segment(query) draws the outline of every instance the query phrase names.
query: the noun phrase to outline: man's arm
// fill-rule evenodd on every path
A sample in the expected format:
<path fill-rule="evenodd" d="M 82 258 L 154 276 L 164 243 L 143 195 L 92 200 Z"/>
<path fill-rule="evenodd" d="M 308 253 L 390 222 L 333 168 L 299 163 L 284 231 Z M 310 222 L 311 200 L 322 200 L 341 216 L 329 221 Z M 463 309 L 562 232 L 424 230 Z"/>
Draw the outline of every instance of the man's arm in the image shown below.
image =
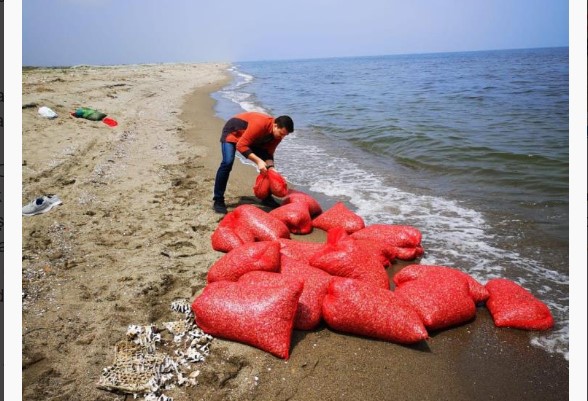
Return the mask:
<path fill-rule="evenodd" d="M 253 152 L 251 148 L 255 141 L 271 133 L 265 125 L 250 122 L 247 128 L 237 143 L 236 147 L 239 152 L 248 159 L 254 162 L 257 166 L 260 172 L 266 172 L 268 167 L 269 166 L 273 166 L 273 160 L 263 160 Z"/>

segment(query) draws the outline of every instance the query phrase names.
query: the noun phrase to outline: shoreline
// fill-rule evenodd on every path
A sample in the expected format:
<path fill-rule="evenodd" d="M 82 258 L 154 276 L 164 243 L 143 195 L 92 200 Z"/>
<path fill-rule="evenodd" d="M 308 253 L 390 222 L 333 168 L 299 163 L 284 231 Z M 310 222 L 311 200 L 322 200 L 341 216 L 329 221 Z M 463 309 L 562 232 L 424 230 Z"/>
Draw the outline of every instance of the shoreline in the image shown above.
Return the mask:
<path fill-rule="evenodd" d="M 490 399 L 568 399 L 567 377 L 569 373 L 566 359 L 558 354 L 551 354 L 530 345 L 528 337 L 524 331 L 496 328 L 486 307 L 478 307 L 475 320 L 465 325 L 431 334 L 427 349 L 416 347 L 406 347 L 334 332 L 323 325 L 316 330 L 307 332 L 294 331 L 290 361 L 281 361 L 269 358 L 266 369 L 274 375 L 291 375 L 283 380 L 269 377 L 266 384 L 260 375 L 259 393 L 253 399 L 260 400 L 290 399 L 286 394 L 295 394 L 294 399 L 386 399 L 392 394 L 408 400 L 449 399 L 455 400 Z M 230 205 L 249 202 L 256 173 L 254 169 L 236 161 L 227 192 Z M 194 130 L 188 130 L 193 142 L 212 147 L 215 160 L 211 165 L 213 175 L 220 160 L 216 148 L 222 125 L 221 119 L 210 139 L 196 125 Z M 183 115 L 188 125 L 197 124 L 197 118 L 190 118 L 190 102 L 206 94 L 195 92 L 187 101 Z M 549 384 L 544 382 L 546 377 L 553 379 L 550 364 L 565 368 L 563 382 L 555 380 Z M 299 241 L 324 242 L 325 233 L 315 229 L 311 235 L 295 236 Z M 390 277 L 409 262 L 397 262 L 388 269 Z M 405 369 L 392 371 L 391 361 L 400 358 Z M 422 383 L 435 382 L 439 388 L 423 388 Z M 332 360 L 320 370 L 320 357 Z M 366 380 L 371 386 L 361 385 L 356 388 L 352 384 Z M 313 356 L 319 343 L 326 349 Z M 330 346 L 323 343 L 332 338 L 336 341 Z M 348 352 L 355 347 L 362 352 Z M 215 103 L 210 98 L 210 110 Z M 398 389 L 398 383 L 403 383 L 403 389 Z M 555 391 L 545 391 L 545 385 Z M 334 364 L 332 373 L 327 366 Z M 307 372 L 314 362 L 312 373 Z M 384 377 L 394 379 L 391 384 Z M 455 379 L 451 371 L 460 376 Z M 324 391 L 312 389 L 321 387 Z M 515 372 L 513 366 L 520 367 Z"/>
<path fill-rule="evenodd" d="M 124 338 L 127 325 L 157 323 L 173 320 L 168 304 L 177 297 L 191 300 L 205 286 L 207 270 L 222 254 L 211 249 L 210 236 L 222 217 L 212 212 L 212 188 L 219 159 L 218 140 L 223 121 L 214 115 L 214 100 L 209 96 L 229 82 L 225 65 L 157 65 L 137 69 L 119 68 L 110 75 L 84 68 L 70 75 L 57 71 L 29 72 L 23 79 L 23 104 L 34 102 L 52 107 L 61 117 L 49 121 L 36 116 L 36 109 L 23 109 L 23 205 L 38 193 L 57 193 L 65 202 L 44 215 L 23 218 L 23 338 L 23 399 L 121 400 L 126 396 L 97 389 L 95 385 L 102 369 L 111 364 L 114 343 Z M 331 331 L 323 325 L 311 332 L 293 331 L 290 360 L 284 361 L 253 347 L 215 338 L 206 361 L 193 367 L 200 371 L 197 387 L 178 387 L 164 392 L 176 400 L 354 400 L 358 399 L 451 400 L 495 399 L 516 400 L 568 400 L 569 363 L 561 356 L 530 346 L 527 332 L 495 328 L 486 308 L 478 308 L 477 318 L 466 325 L 433 333 L 427 343 L 409 347 Z M 227 193 L 229 210 L 239 204 L 255 202 L 252 191 L 256 169 L 235 162 Z M 115 115 L 120 125 L 113 130 L 99 123 L 67 117 L 69 106 L 89 104 Z M 324 241 L 324 234 L 317 229 L 312 235 L 296 237 L 304 241 Z M 189 90 L 180 85 L 187 80 L 192 84 Z M 401 266 L 395 263 L 390 274 Z"/>

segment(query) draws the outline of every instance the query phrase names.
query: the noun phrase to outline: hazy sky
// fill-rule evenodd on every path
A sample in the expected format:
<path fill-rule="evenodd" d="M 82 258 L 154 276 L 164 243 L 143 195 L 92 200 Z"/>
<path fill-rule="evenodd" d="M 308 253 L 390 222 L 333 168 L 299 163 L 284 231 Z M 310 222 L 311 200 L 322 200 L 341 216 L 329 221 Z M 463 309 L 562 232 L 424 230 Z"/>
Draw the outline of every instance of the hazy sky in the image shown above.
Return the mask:
<path fill-rule="evenodd" d="M 22 5 L 22 64 L 40 66 L 91 64 L 118 64 L 174 62 L 236 61 L 372 55 L 539 47 L 568 46 L 568 2 L 560 0 L 381 0 L 307 0 L 287 1 L 271 0 L 209 1 L 187 0 L 25 0 Z"/>

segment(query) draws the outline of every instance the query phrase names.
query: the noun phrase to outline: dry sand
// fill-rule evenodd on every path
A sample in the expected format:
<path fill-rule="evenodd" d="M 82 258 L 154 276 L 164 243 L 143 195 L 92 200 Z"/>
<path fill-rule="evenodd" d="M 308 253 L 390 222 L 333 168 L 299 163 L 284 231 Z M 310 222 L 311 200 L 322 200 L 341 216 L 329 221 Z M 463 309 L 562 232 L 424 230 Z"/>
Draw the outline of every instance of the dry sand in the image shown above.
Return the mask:
<path fill-rule="evenodd" d="M 191 65 L 158 65 L 27 70 L 23 72 L 23 205 L 42 194 L 57 194 L 64 203 L 43 215 L 22 218 L 22 262 L 23 307 L 22 314 L 22 394 L 24 400 L 131 400 L 132 396 L 96 388 L 102 369 L 113 363 L 113 346 L 124 338 L 128 325 L 158 324 L 175 319 L 169 305 L 176 297 L 191 300 L 204 287 L 207 270 L 222 254 L 211 249 L 210 237 L 221 217 L 211 211 L 213 178 L 220 159 L 218 140 L 223 121 L 214 116 L 211 93 L 229 82 L 225 64 L 199 64 Z M 309 332 L 295 331 L 288 362 L 243 344 L 215 339 L 206 362 L 195 364 L 200 373 L 197 387 L 178 387 L 163 392 L 177 400 L 568 400 L 568 362 L 562 357 L 530 346 L 528 332 L 495 328 L 485 308 L 481 307 L 474 321 L 460 327 L 433 333 L 425 345 L 405 346 L 333 332 L 324 326 Z M 227 200 L 230 209 L 239 204 L 254 202 L 251 189 L 256 171 L 237 162 L 228 187 Z M 102 123 L 72 118 L 68 113 L 81 106 L 96 107 L 120 123 L 113 129 Z M 47 105 L 60 115 L 52 121 L 38 116 L 37 108 Z M 300 240 L 323 241 L 324 233 L 318 231 Z M 397 263 L 390 271 L 390 275 L 403 266 Z"/>

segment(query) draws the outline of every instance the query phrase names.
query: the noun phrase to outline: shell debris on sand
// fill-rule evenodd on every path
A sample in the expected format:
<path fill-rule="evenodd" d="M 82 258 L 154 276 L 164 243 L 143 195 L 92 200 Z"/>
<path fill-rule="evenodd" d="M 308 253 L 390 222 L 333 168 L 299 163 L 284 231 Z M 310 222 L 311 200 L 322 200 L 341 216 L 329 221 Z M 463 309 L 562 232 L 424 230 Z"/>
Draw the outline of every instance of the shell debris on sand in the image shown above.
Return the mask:
<path fill-rule="evenodd" d="M 189 302 L 183 298 L 172 301 L 171 310 L 184 315 L 184 319 L 161 323 L 162 329 L 154 324 L 144 326 L 134 325 L 129 326 L 126 334 L 127 338 L 118 342 L 115 346 L 114 364 L 104 369 L 97 385 L 101 389 L 111 391 L 117 391 L 145 397 L 145 400 L 173 401 L 173 399 L 162 394 L 163 390 L 170 389 L 176 386 L 196 386 L 199 370 L 192 371 L 191 363 L 204 362 L 210 351 L 209 347 L 213 337 L 205 333 L 194 324 L 194 317 Z M 169 332 L 173 337 L 173 341 L 165 341 L 164 331 Z"/>

